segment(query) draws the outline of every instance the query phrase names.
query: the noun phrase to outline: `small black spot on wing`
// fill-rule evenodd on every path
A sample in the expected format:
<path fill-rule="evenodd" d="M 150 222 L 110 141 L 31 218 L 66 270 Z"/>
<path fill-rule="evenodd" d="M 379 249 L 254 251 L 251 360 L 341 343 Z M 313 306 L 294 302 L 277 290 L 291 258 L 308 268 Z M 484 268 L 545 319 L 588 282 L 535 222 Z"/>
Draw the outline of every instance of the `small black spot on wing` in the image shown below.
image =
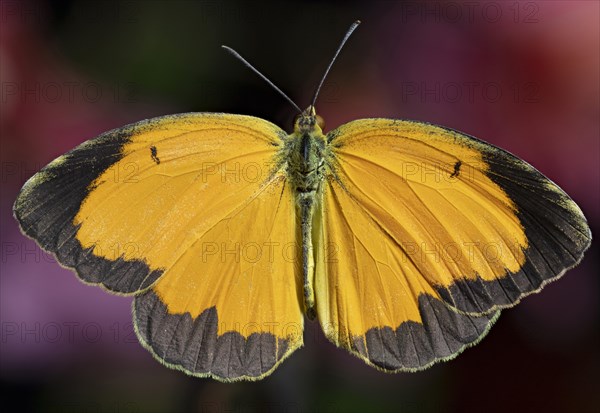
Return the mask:
<path fill-rule="evenodd" d="M 458 160 L 454 165 L 454 171 L 451 173 L 450 178 L 458 177 L 462 163 L 462 161 Z"/>
<path fill-rule="evenodd" d="M 160 160 L 157 155 L 157 149 L 155 146 L 151 146 L 150 148 L 151 156 L 152 159 L 157 165 L 160 164 Z"/>

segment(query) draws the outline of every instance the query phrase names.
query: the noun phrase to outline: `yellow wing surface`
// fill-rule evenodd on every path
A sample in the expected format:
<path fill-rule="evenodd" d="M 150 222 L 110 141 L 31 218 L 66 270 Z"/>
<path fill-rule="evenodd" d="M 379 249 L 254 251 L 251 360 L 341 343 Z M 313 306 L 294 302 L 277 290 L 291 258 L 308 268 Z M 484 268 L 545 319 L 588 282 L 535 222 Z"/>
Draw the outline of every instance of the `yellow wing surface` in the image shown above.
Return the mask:
<path fill-rule="evenodd" d="M 512 306 L 524 296 L 537 291 L 580 261 L 591 240 L 591 235 L 582 212 L 564 192 L 527 163 L 498 148 L 458 132 L 424 123 L 383 119 L 363 119 L 346 124 L 326 135 L 331 155 L 323 195 L 321 221 L 316 223 L 313 238 L 318 240 L 315 278 L 317 310 L 322 327 L 330 340 L 378 368 L 388 371 L 420 370 L 439 360 L 451 358 L 483 337 L 497 316 L 499 309 Z"/>
<path fill-rule="evenodd" d="M 193 375 L 214 377 L 221 380 L 258 379 L 270 373 L 281 361 L 302 344 L 303 323 L 300 273 L 295 265 L 296 229 L 294 195 L 280 167 L 278 155 L 287 134 L 267 121 L 247 116 L 197 113 L 163 117 L 140 122 L 103 134 L 55 160 L 27 182 L 15 203 L 14 211 L 24 233 L 55 255 L 60 263 L 75 270 L 82 281 L 103 286 L 113 292 L 136 296 L 133 304 L 135 328 L 140 340 L 160 361 Z"/>

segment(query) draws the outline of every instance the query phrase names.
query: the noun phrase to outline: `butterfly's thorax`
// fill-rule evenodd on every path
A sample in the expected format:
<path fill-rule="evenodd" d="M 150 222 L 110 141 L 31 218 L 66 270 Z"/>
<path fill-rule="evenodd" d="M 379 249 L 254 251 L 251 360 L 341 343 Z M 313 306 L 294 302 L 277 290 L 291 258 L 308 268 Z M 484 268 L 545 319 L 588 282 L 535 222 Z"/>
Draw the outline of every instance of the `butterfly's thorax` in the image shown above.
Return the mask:
<path fill-rule="evenodd" d="M 326 145 L 326 139 L 320 127 L 317 125 L 314 117 L 309 117 L 304 124 L 301 117 L 297 122 L 294 132 L 289 136 L 287 167 L 288 176 L 299 200 L 313 198 L 318 191 L 324 175 L 324 165 Z"/>

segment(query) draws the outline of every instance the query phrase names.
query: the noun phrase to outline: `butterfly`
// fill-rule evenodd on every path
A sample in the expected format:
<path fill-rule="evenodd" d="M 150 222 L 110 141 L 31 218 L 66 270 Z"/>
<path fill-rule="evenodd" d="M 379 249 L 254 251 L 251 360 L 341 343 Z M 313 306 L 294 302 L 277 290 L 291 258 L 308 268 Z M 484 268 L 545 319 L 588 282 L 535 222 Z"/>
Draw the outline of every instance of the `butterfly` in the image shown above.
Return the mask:
<path fill-rule="evenodd" d="M 326 133 L 314 106 L 320 85 L 310 107 L 299 111 L 291 134 L 257 117 L 219 113 L 189 113 L 154 118 L 109 131 L 58 157 L 26 182 L 13 205 L 21 230 L 83 281 L 117 294 L 133 296 L 134 329 L 142 345 L 164 364 L 191 375 L 227 381 L 262 379 L 301 345 L 305 317 L 319 323 L 329 341 L 385 372 L 416 371 L 453 357 L 485 336 L 504 308 L 511 307 L 579 263 L 592 238 L 582 210 L 560 188 L 526 162 L 497 147 L 460 132 L 423 122 L 388 119 L 364 119 L 352 121 Z M 356 26 L 356 21 L 346 34 L 324 76 Z M 256 72 L 240 55 L 228 49 Z"/>

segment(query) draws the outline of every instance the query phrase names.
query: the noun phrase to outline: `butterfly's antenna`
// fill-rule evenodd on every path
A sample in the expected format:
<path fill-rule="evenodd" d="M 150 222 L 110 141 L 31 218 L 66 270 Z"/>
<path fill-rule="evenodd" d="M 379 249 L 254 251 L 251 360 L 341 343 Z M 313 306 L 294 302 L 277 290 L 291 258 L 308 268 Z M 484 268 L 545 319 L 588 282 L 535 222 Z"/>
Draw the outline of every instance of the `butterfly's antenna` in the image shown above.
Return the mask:
<path fill-rule="evenodd" d="M 291 103 L 300 114 L 302 111 L 297 104 L 292 101 L 284 92 L 275 85 L 264 75 L 260 72 L 254 67 L 238 53 L 234 50 L 228 46 L 222 45 L 222 47 L 243 63 L 257 74 L 263 79 L 272 87 L 284 97 L 287 101 Z"/>
<path fill-rule="evenodd" d="M 337 50 L 334 56 L 326 70 L 317 88 L 314 96 L 312 102 L 311 106 L 314 107 L 319 93 L 322 86 L 332 66 L 340 52 L 350 36 L 357 27 L 361 23 L 360 20 L 355 20 L 350 27 L 346 33 Z"/>

